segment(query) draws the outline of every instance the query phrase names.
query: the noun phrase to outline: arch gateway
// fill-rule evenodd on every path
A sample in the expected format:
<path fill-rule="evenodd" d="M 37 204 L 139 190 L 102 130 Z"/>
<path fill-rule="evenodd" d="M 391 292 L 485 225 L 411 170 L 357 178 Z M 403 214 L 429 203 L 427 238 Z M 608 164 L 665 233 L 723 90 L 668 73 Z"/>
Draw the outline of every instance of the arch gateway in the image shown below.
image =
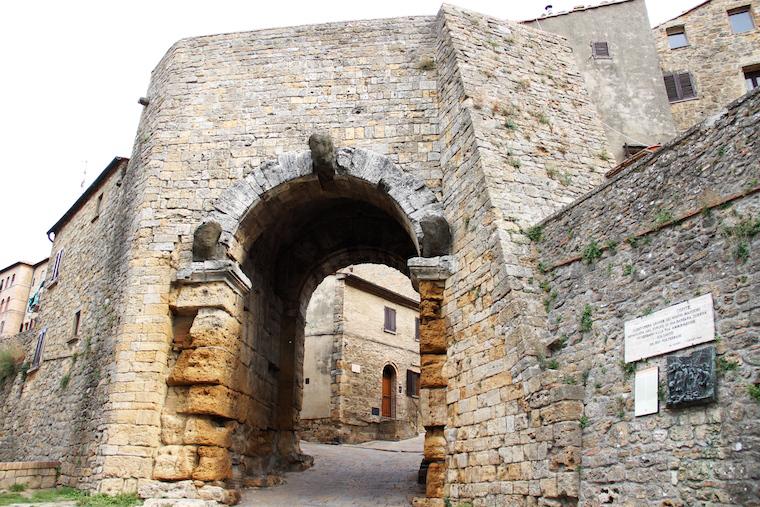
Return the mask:
<path fill-rule="evenodd" d="M 38 332 L 19 335 L 28 359 L 40 349 L 40 365 L 0 385 L 0 461 L 60 462 L 60 483 L 108 493 L 135 491 L 144 497 L 216 498 L 234 504 L 238 489 L 278 471 L 309 467 L 294 431 L 301 402 L 304 314 L 310 294 L 324 276 L 358 261 L 386 264 L 410 275 L 420 293 L 421 410 L 425 429 L 426 493 L 415 505 L 437 507 L 447 504 L 551 506 L 617 504 L 645 505 L 750 504 L 758 502 L 760 407 L 751 394 L 758 389 L 757 327 L 759 154 L 757 130 L 760 93 L 756 91 L 611 177 L 602 126 L 566 42 L 558 36 L 444 5 L 437 16 L 350 22 L 191 38 L 176 42 L 153 72 L 131 159 L 116 159 L 50 232 L 58 267 L 41 300 Z M 625 324 L 708 294 L 715 333 L 703 342 L 626 363 Z M 714 354 L 719 375 L 710 377 L 715 396 L 682 405 L 670 399 L 669 369 Z M 657 366 L 660 401 L 653 414 L 637 411 L 636 376 Z M 80 316 L 79 333 L 71 334 L 74 312 Z"/>

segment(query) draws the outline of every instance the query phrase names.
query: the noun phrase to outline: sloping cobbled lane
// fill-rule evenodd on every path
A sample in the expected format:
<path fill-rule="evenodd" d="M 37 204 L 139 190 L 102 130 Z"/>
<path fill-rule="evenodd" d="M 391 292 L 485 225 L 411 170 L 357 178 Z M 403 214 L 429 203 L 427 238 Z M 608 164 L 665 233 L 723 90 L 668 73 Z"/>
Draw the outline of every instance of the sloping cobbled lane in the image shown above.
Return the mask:
<path fill-rule="evenodd" d="M 303 453 L 314 456 L 314 466 L 306 471 L 285 474 L 286 483 L 268 488 L 252 488 L 244 491 L 240 505 L 263 507 L 359 507 L 370 506 L 374 507 L 409 506 L 414 496 L 424 496 L 424 486 L 417 485 L 417 473 L 422 457 L 422 437 L 397 442 L 372 442 L 356 445 L 332 445 L 301 442 Z"/>

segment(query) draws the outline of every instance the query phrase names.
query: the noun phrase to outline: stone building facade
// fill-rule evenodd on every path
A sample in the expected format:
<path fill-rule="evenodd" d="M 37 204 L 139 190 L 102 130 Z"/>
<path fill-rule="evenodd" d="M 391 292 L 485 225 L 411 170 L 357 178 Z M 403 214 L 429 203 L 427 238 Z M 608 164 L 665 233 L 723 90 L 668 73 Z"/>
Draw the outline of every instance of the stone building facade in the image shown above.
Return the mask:
<path fill-rule="evenodd" d="M 708 0 L 672 19 L 652 28 L 663 75 L 666 81 L 674 119 L 679 130 L 684 131 L 695 123 L 716 112 L 760 83 L 760 3 L 756 0 Z"/>
<path fill-rule="evenodd" d="M 654 43 L 644 0 L 618 0 L 587 7 L 579 6 L 570 11 L 553 13 L 524 22 L 530 26 L 566 37 L 573 51 L 576 63 L 602 122 L 607 140 L 607 152 L 619 163 L 643 147 L 667 142 L 675 136 L 676 130 L 659 68 L 658 54 Z"/>
<path fill-rule="evenodd" d="M 17 262 L 0 271 L 0 336 L 11 336 L 29 329 L 30 325 L 34 327 L 37 315 L 35 309 L 29 307 L 29 298 L 36 294 L 40 289 L 45 276 L 47 265 L 47 258 L 35 264 L 30 264 L 23 262 Z"/>
<path fill-rule="evenodd" d="M 419 343 L 419 297 L 406 276 L 388 267 L 377 265 L 359 265 L 349 267 L 325 279 L 315 291 L 309 303 L 306 316 L 304 352 L 304 388 L 299 431 L 300 438 L 311 441 L 356 443 L 371 440 L 395 440 L 412 437 L 423 431 L 419 411 L 419 386 L 420 366 Z M 348 373 L 338 376 L 339 362 L 346 364 Z"/>
<path fill-rule="evenodd" d="M 47 332 L 41 368 L 2 387 L 0 460 L 61 461 L 62 481 L 101 491 L 196 497 L 224 485 L 229 503 L 248 479 L 310 465 L 298 446 L 297 429 L 302 406 L 305 316 L 310 296 L 321 280 L 349 264 L 382 263 L 409 274 L 420 296 L 420 412 L 425 431 L 426 495 L 415 504 L 440 507 L 448 501 L 478 505 L 691 504 L 700 500 L 747 505 L 758 502 L 758 381 L 756 339 L 757 243 L 756 208 L 759 149 L 760 92 L 733 103 L 720 118 L 700 124 L 599 187 L 610 168 L 603 129 L 567 41 L 560 36 L 445 5 L 436 16 L 341 23 L 192 38 L 175 43 L 154 71 L 131 160 L 117 159 L 97 184 L 105 204 L 93 222 L 99 191 L 91 191 L 56 227 L 52 255 L 65 250 L 57 282 L 46 292 L 40 319 Z M 631 317 L 706 293 L 713 294 L 723 372 L 716 402 L 635 418 L 630 414 L 631 381 L 614 361 L 622 355 L 621 328 Z M 72 335 L 72 321 L 79 310 L 82 333 Z M 348 362 L 338 364 L 336 375 L 351 375 Z"/>

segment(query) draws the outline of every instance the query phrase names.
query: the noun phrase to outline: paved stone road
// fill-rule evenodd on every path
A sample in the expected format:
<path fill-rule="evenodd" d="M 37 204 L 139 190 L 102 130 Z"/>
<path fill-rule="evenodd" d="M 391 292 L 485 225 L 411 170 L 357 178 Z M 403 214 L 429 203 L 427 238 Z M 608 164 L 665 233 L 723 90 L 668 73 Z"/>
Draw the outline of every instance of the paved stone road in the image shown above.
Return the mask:
<path fill-rule="evenodd" d="M 243 492 L 241 505 L 263 507 L 311 507 L 315 506 L 346 507 L 375 507 L 408 506 L 414 496 L 424 496 L 424 488 L 416 483 L 417 473 L 422 456 L 422 437 L 399 442 L 373 442 L 357 445 L 330 445 L 301 442 L 302 451 L 314 457 L 314 466 L 306 471 L 285 474 L 286 484 L 269 488 L 248 489 Z"/>

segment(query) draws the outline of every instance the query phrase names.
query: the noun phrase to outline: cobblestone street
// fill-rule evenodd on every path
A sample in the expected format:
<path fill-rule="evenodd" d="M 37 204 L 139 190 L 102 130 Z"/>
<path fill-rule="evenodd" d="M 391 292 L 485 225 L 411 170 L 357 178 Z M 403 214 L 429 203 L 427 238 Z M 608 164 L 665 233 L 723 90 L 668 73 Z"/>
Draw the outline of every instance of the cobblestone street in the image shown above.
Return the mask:
<path fill-rule="evenodd" d="M 301 442 L 302 451 L 314 457 L 314 467 L 305 471 L 285 474 L 286 484 L 269 488 L 244 490 L 241 505 L 267 507 L 300 507 L 323 506 L 337 507 L 390 506 L 408 506 L 414 496 L 424 495 L 424 487 L 417 484 L 417 473 L 422 457 L 422 438 L 418 437 L 400 442 L 370 442 L 358 445 L 330 445 Z"/>

